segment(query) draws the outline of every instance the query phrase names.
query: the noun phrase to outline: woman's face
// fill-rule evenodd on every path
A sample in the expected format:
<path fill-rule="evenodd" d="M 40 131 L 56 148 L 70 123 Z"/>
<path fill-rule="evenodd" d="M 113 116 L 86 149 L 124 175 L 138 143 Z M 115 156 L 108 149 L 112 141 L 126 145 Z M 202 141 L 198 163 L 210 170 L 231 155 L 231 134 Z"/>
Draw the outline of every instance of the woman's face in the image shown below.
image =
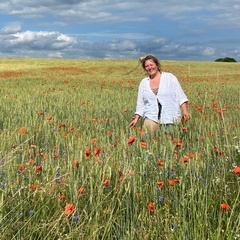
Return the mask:
<path fill-rule="evenodd" d="M 148 76 L 153 76 L 157 74 L 158 70 L 158 68 L 156 64 L 153 60 L 150 59 L 146 61 L 145 64 L 145 68 L 146 72 L 150 75 Z"/>

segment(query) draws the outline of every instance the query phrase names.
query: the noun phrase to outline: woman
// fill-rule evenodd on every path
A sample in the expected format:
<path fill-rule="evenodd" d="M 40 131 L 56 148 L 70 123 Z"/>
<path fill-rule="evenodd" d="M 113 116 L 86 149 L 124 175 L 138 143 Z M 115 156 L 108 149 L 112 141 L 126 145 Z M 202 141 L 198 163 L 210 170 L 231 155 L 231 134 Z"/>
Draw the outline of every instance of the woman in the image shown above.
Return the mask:
<path fill-rule="evenodd" d="M 161 70 L 160 64 L 157 58 L 151 55 L 148 55 L 140 59 L 142 66 L 148 75 L 141 81 L 139 86 L 138 93 L 137 103 L 135 115 L 129 126 L 130 127 L 134 127 L 142 116 L 144 120 L 143 129 L 145 133 L 150 132 L 155 134 L 158 128 L 158 123 L 165 126 L 166 129 L 170 124 L 178 123 L 181 119 L 181 114 L 184 121 L 187 121 L 190 117 L 188 109 L 188 101 L 187 97 L 182 89 L 180 84 L 177 78 L 172 74 Z M 180 113 L 182 108 L 182 114 Z"/>

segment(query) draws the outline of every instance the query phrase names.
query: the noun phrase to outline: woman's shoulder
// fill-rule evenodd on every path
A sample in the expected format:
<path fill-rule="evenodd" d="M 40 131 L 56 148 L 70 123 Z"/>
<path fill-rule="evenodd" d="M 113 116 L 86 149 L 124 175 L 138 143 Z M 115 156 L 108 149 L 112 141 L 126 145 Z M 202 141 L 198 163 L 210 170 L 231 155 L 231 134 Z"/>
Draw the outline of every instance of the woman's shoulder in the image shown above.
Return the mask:
<path fill-rule="evenodd" d="M 143 78 L 140 82 L 140 84 L 145 84 L 149 81 L 149 77 L 147 76 Z"/>
<path fill-rule="evenodd" d="M 173 73 L 169 72 L 167 72 L 163 71 L 162 74 L 163 76 L 168 77 L 175 77 L 175 75 Z"/>

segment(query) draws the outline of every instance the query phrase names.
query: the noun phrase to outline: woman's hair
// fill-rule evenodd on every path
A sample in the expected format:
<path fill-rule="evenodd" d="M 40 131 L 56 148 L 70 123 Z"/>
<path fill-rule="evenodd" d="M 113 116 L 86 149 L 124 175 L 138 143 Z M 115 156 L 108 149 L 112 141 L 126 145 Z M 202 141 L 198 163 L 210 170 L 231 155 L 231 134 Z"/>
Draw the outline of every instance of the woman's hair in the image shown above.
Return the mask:
<path fill-rule="evenodd" d="M 147 56 L 140 57 L 139 61 L 140 61 L 144 70 L 145 70 L 145 62 L 148 60 L 152 60 L 157 66 L 159 71 L 161 72 L 161 65 L 157 58 L 152 55 L 145 55 Z"/>

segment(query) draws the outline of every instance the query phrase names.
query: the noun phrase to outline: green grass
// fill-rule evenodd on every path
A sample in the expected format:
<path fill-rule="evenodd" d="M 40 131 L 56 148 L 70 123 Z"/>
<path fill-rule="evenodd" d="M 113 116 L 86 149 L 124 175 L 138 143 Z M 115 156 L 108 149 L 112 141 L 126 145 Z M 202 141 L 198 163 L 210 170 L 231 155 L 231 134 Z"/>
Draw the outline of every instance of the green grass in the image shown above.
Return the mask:
<path fill-rule="evenodd" d="M 135 110 L 138 85 L 145 73 L 135 60 L 114 61 L 106 60 L 65 60 L 43 59 L 0 59 L 0 155 L 0 239 L 222 239 L 239 239 L 240 181 L 239 175 L 233 172 L 234 167 L 240 166 L 240 132 L 239 107 L 240 91 L 239 84 L 240 72 L 238 63 L 185 62 L 171 61 L 161 61 L 163 69 L 176 75 L 188 96 L 191 120 L 186 123 L 187 131 L 183 131 L 180 126 L 174 132 L 174 137 L 184 143 L 178 149 L 168 136 L 162 135 L 157 139 L 148 139 L 146 148 L 140 147 L 141 137 L 139 130 L 141 123 L 134 129 L 129 129 L 128 125 Z M 65 205 L 74 203 L 75 211 L 69 215 L 64 213 Z M 127 143 L 130 136 L 137 137 L 131 146 Z M 91 154 L 87 159 L 84 154 L 87 148 L 91 148 Z M 154 212 L 149 211 L 148 205 L 151 201 L 154 205 Z M 219 207 L 226 202 L 230 209 L 224 210 Z M 101 148 L 100 154 L 94 155 L 95 148 Z M 163 167 L 158 165 L 159 159 L 165 162 Z M 165 181 L 162 189 L 157 185 L 161 181 Z M 80 187 L 86 190 L 81 194 L 77 194 Z M 168 180 L 175 180 L 174 186 L 170 186 Z M 184 155 L 189 157 L 188 163 L 183 161 Z M 41 166 L 42 170 L 36 172 L 36 166 Z M 75 165 L 75 159 L 80 164 Z M 23 165 L 24 169 L 18 170 Z M 109 181 L 108 187 L 105 180 Z"/>

